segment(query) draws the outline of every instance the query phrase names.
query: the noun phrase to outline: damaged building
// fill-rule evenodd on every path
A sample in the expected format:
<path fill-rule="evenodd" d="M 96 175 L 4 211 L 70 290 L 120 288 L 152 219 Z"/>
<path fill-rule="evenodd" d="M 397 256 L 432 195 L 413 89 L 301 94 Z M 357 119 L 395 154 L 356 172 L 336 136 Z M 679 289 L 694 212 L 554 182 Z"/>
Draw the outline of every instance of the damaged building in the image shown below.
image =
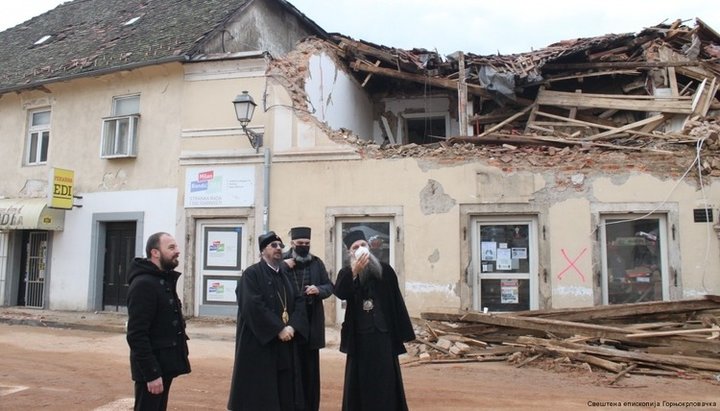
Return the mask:
<path fill-rule="evenodd" d="M 192 18 L 199 12 L 170 0 L 136 2 L 104 14 L 109 0 L 84 1 L 84 19 L 72 20 L 79 6 L 72 1 L 0 34 L 0 51 L 28 57 L 0 63 L 0 134 L 4 147 L 0 198 L 0 226 L 0 304 L 76 310 L 123 310 L 124 261 L 143 254 L 143 242 L 153 231 L 172 231 L 182 248 L 182 295 L 187 316 L 235 316 L 235 285 L 244 268 L 258 260 L 256 237 L 269 229 L 286 238 L 291 226 L 312 226 L 312 252 L 322 257 L 333 278 L 343 261 L 342 235 L 352 229 L 363 229 L 376 256 L 395 267 L 411 316 L 436 306 L 497 312 L 678 300 L 720 291 L 717 214 L 720 167 L 717 115 L 720 36 L 700 20 L 662 24 L 633 33 L 565 41 L 523 54 L 481 56 L 462 51 L 446 57 L 423 49 L 400 50 L 325 32 L 285 0 L 209 1 L 202 20 Z M 53 169 L 73 171 L 74 206 L 63 211 L 45 206 Z M 241 123 L 232 102 L 253 99 L 255 115 Z M 342 304 L 329 298 L 328 323 L 340 321 Z M 51 227 L 42 224 L 61 217 L 40 217 L 41 212 L 61 213 L 62 223 Z M 280 20 L 286 35 L 267 29 Z M 108 36 L 81 36 L 90 31 Z"/>

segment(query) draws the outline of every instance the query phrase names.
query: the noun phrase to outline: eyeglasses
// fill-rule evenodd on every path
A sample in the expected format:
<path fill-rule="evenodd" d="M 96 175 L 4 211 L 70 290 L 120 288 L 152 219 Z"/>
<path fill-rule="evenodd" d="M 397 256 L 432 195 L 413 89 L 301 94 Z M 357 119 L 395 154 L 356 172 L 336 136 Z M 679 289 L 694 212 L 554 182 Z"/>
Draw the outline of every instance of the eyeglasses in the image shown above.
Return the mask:
<path fill-rule="evenodd" d="M 268 245 L 272 247 L 273 248 L 284 248 L 284 245 L 280 242 L 273 242 Z"/>

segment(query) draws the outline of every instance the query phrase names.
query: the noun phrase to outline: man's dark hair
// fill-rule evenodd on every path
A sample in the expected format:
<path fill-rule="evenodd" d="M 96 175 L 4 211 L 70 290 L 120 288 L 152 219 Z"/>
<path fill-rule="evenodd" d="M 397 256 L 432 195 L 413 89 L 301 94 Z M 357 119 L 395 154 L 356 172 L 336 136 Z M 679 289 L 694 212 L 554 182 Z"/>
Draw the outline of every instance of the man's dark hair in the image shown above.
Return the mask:
<path fill-rule="evenodd" d="M 151 257 L 151 250 L 154 249 L 158 249 L 159 251 L 160 242 L 160 238 L 164 235 L 169 235 L 168 233 L 164 232 L 158 232 L 153 234 L 148 238 L 145 251 L 146 251 L 146 257 L 149 258 Z"/>

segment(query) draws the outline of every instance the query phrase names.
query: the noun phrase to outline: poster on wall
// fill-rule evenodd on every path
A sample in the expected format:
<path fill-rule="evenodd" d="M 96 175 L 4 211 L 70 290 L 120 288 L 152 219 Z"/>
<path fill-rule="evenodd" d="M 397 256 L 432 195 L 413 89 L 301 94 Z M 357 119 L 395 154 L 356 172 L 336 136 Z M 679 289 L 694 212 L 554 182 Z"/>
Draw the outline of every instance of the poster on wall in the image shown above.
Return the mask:
<path fill-rule="evenodd" d="M 519 304 L 519 287 L 518 280 L 513 279 L 511 280 L 501 280 L 501 304 Z"/>
<path fill-rule="evenodd" d="M 217 277 L 211 278 L 206 277 L 205 295 L 204 302 L 207 303 L 236 303 L 236 296 L 235 291 L 237 286 L 238 278 L 234 277 L 218 278 Z"/>
<path fill-rule="evenodd" d="M 204 232 L 204 261 L 203 268 L 206 270 L 228 270 L 232 271 L 241 269 L 241 245 L 242 227 L 205 227 Z"/>
<path fill-rule="evenodd" d="M 255 179 L 254 166 L 226 167 L 191 167 L 186 170 L 185 187 L 185 208 L 245 207 L 254 205 Z"/>

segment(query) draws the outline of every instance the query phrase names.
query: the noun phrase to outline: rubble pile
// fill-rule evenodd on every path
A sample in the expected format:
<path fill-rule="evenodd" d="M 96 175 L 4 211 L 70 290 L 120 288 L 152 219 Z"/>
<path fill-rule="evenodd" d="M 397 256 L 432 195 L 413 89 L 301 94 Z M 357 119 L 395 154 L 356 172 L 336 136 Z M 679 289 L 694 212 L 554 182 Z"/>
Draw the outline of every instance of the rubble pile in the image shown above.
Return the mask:
<path fill-rule="evenodd" d="M 508 361 L 519 368 L 543 358 L 555 364 L 592 371 L 605 370 L 615 374 L 612 383 L 635 374 L 682 377 L 715 378 L 720 372 L 720 296 L 707 296 L 703 299 L 622 304 L 573 309 L 540 310 L 508 313 L 455 312 L 425 312 L 420 315 L 426 323 L 409 350 L 414 359 L 408 362 L 416 364 L 455 362 Z"/>

